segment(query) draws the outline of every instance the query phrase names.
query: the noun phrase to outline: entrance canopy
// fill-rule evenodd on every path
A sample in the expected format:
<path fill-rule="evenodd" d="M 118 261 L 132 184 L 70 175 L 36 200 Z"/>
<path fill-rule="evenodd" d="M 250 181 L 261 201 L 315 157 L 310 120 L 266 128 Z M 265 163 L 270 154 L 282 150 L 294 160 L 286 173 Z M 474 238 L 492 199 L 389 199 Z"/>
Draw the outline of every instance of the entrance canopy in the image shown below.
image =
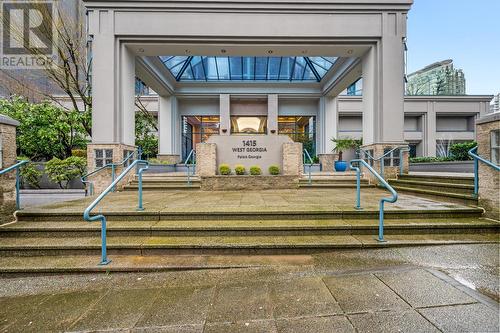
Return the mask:
<path fill-rule="evenodd" d="M 262 117 L 267 116 L 266 125 L 269 133 L 279 133 L 278 116 L 311 116 L 317 124 L 320 151 L 331 152 L 330 138 L 334 135 L 338 117 L 333 100 L 352 83 L 363 77 L 363 138 L 365 143 L 403 143 L 404 47 L 407 14 L 413 0 L 324 0 L 310 1 L 288 0 L 240 0 L 224 1 L 160 0 L 136 1 L 83 0 L 89 11 L 89 32 L 92 41 L 93 67 L 93 143 L 98 144 L 115 144 L 134 145 L 135 78 L 139 78 L 159 94 L 160 151 L 168 143 L 171 154 L 179 154 L 180 146 L 181 116 L 220 116 L 220 134 L 231 135 L 233 110 L 231 104 L 235 98 L 241 98 L 239 116 L 249 116 L 245 102 L 254 98 L 253 110 L 260 109 L 261 98 L 266 103 L 262 113 L 251 115 Z M 196 104 L 192 109 L 209 111 L 196 114 L 187 109 L 189 102 L 179 106 L 178 100 L 216 99 L 216 103 Z M 295 99 L 283 113 L 280 107 L 285 99 Z M 302 108 L 305 99 L 314 99 L 314 103 Z M 170 133 L 162 133 L 166 125 Z M 300 110 L 301 114 L 289 110 Z"/>

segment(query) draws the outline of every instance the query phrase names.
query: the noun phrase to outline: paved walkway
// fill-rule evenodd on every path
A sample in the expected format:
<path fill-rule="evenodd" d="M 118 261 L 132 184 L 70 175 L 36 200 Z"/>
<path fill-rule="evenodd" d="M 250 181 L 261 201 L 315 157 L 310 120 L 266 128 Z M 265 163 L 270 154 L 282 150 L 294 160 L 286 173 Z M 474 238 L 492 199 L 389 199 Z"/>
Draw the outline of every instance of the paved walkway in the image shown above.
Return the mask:
<path fill-rule="evenodd" d="M 498 244 L 492 245 L 443 246 L 412 249 L 388 249 L 357 251 L 341 251 L 311 256 L 297 256 L 295 261 L 275 259 L 274 264 L 244 269 L 204 270 L 142 274 L 100 274 L 3 278 L 0 284 L 0 331 L 13 332 L 86 331 L 185 332 L 315 332 L 498 332 L 498 303 L 491 298 L 498 298 Z"/>
<path fill-rule="evenodd" d="M 316 189 L 241 191 L 171 191 L 165 192 L 144 191 L 143 204 L 146 212 L 158 211 L 163 212 L 221 212 L 272 211 L 283 212 L 311 210 L 320 211 L 354 211 L 356 189 L 339 189 Z M 456 210 L 466 207 L 459 204 L 441 202 L 410 195 L 400 194 L 397 203 L 384 205 L 387 210 L 423 210 L 443 209 Z M 137 192 L 124 191 L 110 194 L 100 203 L 94 211 L 111 212 L 136 211 L 137 203 Z M 28 208 L 24 211 L 78 212 L 83 210 L 91 203 L 94 198 L 87 198 L 80 200 L 72 201 L 39 207 Z M 389 191 L 373 188 L 361 189 L 361 204 L 364 210 L 378 210 L 380 198 L 390 197 Z"/>

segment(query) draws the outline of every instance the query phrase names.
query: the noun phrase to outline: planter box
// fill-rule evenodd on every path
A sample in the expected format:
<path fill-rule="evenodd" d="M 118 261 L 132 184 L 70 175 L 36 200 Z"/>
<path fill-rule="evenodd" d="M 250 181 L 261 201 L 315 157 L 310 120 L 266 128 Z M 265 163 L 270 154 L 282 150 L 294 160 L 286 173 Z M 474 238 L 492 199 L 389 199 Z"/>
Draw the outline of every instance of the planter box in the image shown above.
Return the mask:
<path fill-rule="evenodd" d="M 416 163 L 409 163 L 409 171 L 420 172 L 446 172 L 469 173 L 474 173 L 474 168 L 473 161 L 450 161 L 446 162 L 438 162 Z"/>
<path fill-rule="evenodd" d="M 45 172 L 45 162 L 32 162 L 38 170 L 42 171 L 42 175 L 39 183 L 41 189 L 60 189 L 59 184 L 55 183 L 50 180 Z M 80 178 L 75 178 L 70 181 L 68 185 L 68 189 L 84 189 L 84 184 L 82 183 Z M 22 189 L 33 190 L 39 190 L 30 186 L 27 182 L 23 182 Z"/>
<path fill-rule="evenodd" d="M 311 172 L 318 172 L 322 171 L 322 169 L 321 164 L 317 163 L 316 164 L 312 164 L 311 168 Z M 309 171 L 309 166 L 305 164 L 304 165 L 304 174 L 307 174 Z"/>
<path fill-rule="evenodd" d="M 85 190 L 73 189 L 41 189 L 39 190 L 20 190 L 20 202 L 21 208 L 33 206 L 44 205 L 60 202 L 80 199 L 85 197 Z"/>
<path fill-rule="evenodd" d="M 280 175 L 274 176 L 259 176 L 243 175 L 239 176 L 235 175 L 231 175 L 227 176 L 219 176 L 201 177 L 201 190 L 211 191 L 238 190 L 252 190 L 275 189 L 295 189 L 299 187 L 299 176 L 284 176 Z"/>

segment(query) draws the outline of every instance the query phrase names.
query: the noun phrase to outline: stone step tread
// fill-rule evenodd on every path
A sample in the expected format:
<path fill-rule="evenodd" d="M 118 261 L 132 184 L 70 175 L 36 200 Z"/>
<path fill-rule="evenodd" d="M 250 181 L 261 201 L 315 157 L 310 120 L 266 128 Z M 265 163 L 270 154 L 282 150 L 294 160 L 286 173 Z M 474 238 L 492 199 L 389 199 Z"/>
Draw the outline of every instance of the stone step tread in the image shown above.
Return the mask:
<path fill-rule="evenodd" d="M 152 210 L 136 211 L 134 207 L 127 208 L 130 210 L 109 211 L 105 209 L 98 210 L 110 220 L 109 216 L 115 220 L 123 220 L 156 219 L 181 216 L 185 219 L 204 217 L 203 221 L 225 217 L 234 217 L 260 219 L 271 217 L 278 220 L 281 217 L 288 219 L 288 216 L 309 216 L 315 218 L 321 218 L 333 215 L 337 217 L 346 216 L 360 218 L 367 215 L 378 214 L 378 205 L 376 206 L 364 206 L 362 210 L 353 210 L 350 205 L 347 209 L 326 207 L 318 206 L 316 210 L 304 209 L 299 206 L 293 210 L 289 209 L 285 210 L 272 206 L 257 206 L 252 210 L 246 210 L 242 207 L 225 207 L 220 210 L 214 209 L 209 211 L 205 210 L 194 210 L 192 207 L 172 209 Z M 450 214 L 454 216 L 458 214 L 482 214 L 484 209 L 477 207 L 472 207 L 453 205 L 448 208 L 436 207 L 424 207 L 412 209 L 395 209 L 388 205 L 385 210 L 386 218 L 392 215 L 417 214 L 426 215 L 445 214 Z M 39 208 L 33 208 L 21 210 L 16 213 L 19 219 L 36 217 L 51 218 L 58 220 L 69 218 L 77 218 L 82 221 L 82 212 L 71 210 L 64 210 L 56 211 Z"/>
<path fill-rule="evenodd" d="M 470 194 L 450 193 L 451 192 L 438 191 L 426 189 L 422 189 L 400 186 L 393 186 L 394 189 L 398 191 L 403 191 L 415 193 L 427 194 L 447 197 L 468 200 L 472 200 L 477 201 L 477 198 L 473 196 L 475 195 Z"/>
<path fill-rule="evenodd" d="M 198 184 L 187 185 L 187 184 L 183 185 L 179 184 L 143 184 L 143 189 L 195 189 L 200 189 L 200 185 Z M 134 189 L 138 189 L 138 184 L 130 184 L 125 186 L 124 185 L 124 189 L 129 190 Z"/>
<path fill-rule="evenodd" d="M 473 183 L 474 179 L 474 177 L 468 176 L 454 176 L 426 175 L 402 175 L 398 178 L 405 179 L 425 180 L 427 179 L 438 180 L 442 180 L 443 182 L 458 181 L 456 182 L 463 181 L 469 182 Z"/>
<path fill-rule="evenodd" d="M 44 256 L 30 256 L 26 257 L 14 256 L 8 256 L 0 257 L 0 273 L 41 273 L 74 272 L 84 273 L 105 271 L 126 272 L 166 271 L 170 270 L 237 268 L 262 267 L 276 265 L 288 265 L 292 266 L 299 265 L 312 265 L 312 257 L 308 255 L 257 255 L 253 256 L 245 255 L 182 255 L 149 255 L 145 256 L 114 254 L 108 258 L 112 261 L 107 265 L 102 266 L 97 264 L 100 260 L 100 255 Z"/>
<path fill-rule="evenodd" d="M 435 242 L 446 243 L 478 242 L 483 243 L 500 241 L 500 233 L 482 233 L 472 234 L 440 234 L 418 235 L 406 235 L 397 234 L 385 236 L 387 243 L 381 243 L 376 240 L 375 235 L 331 235 L 269 236 L 174 236 L 126 237 L 108 237 L 108 249 L 134 249 L 189 248 L 193 249 L 224 248 L 297 248 L 326 247 L 361 247 L 365 245 L 378 246 L 413 245 L 419 243 L 428 245 Z M 101 241 L 99 237 L 71 237 L 39 238 L 4 238 L 0 244 L 0 251 L 16 250 L 20 251 L 24 250 L 51 249 L 63 250 L 80 249 L 100 249 Z"/>
<path fill-rule="evenodd" d="M 298 185 L 302 188 L 312 187 L 313 188 L 354 188 L 357 186 L 356 183 L 349 184 L 337 183 L 316 183 L 314 182 L 310 184 L 308 183 L 301 183 Z M 370 187 L 375 187 L 375 185 L 371 185 L 367 183 L 360 183 L 360 186 L 365 188 Z"/>
<path fill-rule="evenodd" d="M 198 220 L 166 221 L 108 221 L 107 226 L 108 230 L 187 230 L 270 230 L 337 229 L 348 229 L 367 228 L 374 229 L 378 228 L 378 219 L 319 219 L 317 220 L 210 220 L 202 221 Z M 396 228 L 494 228 L 500 228 L 500 222 L 484 218 L 454 218 L 452 219 L 385 219 L 384 224 L 387 229 Z M 38 222 L 22 221 L 0 227 L 0 232 L 19 231 L 100 231 L 100 223 L 96 222 L 92 223 L 75 221 L 71 222 L 60 221 Z"/>
<path fill-rule="evenodd" d="M 437 187 L 446 187 L 455 188 L 468 189 L 473 190 L 475 185 L 471 184 L 465 184 L 447 183 L 433 182 L 431 181 L 417 180 L 395 179 L 389 179 L 389 183 L 399 184 L 416 185 L 432 186 Z"/>

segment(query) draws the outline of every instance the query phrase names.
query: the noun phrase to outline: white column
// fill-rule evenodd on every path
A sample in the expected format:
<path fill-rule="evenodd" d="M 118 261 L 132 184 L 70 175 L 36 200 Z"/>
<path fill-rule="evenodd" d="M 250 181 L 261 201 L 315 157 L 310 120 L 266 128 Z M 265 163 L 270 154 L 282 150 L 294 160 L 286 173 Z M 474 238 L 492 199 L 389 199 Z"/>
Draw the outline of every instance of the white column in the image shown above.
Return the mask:
<path fill-rule="evenodd" d="M 118 131 L 119 125 L 117 116 L 119 109 L 117 104 L 115 67 L 116 63 L 116 54 L 113 30 L 114 22 L 113 11 L 104 11 L 92 12 L 89 18 L 89 33 L 93 36 L 92 47 L 92 122 L 92 143 L 117 143 L 119 135 Z"/>
<path fill-rule="evenodd" d="M 325 154 L 331 154 L 335 146 L 331 139 L 333 138 L 337 138 L 338 134 L 338 98 L 334 97 L 324 96 L 324 129 L 323 145 Z"/>
<path fill-rule="evenodd" d="M 427 113 L 425 116 L 425 127 L 424 138 L 427 138 L 425 143 L 426 147 L 425 152 L 425 156 L 432 156 L 432 157 L 436 156 L 436 115 L 434 107 L 434 102 L 428 102 L 428 108 Z"/>
<path fill-rule="evenodd" d="M 120 60 L 120 104 L 119 113 L 121 121 L 120 142 L 121 143 L 133 146 L 135 145 L 135 55 L 130 52 L 125 46 L 122 46 Z"/>
<path fill-rule="evenodd" d="M 169 96 L 159 96 L 158 119 L 158 131 L 159 145 L 158 149 L 159 155 L 170 155 L 174 154 L 173 145 L 173 131 L 172 106 L 172 98 Z"/>
<path fill-rule="evenodd" d="M 278 95 L 276 94 L 272 94 L 268 95 L 268 105 L 267 126 L 268 134 L 272 134 L 277 135 L 278 133 Z"/>
<path fill-rule="evenodd" d="M 92 144 L 118 144 L 135 145 L 135 100 L 135 55 L 124 46 L 120 46 L 116 43 L 114 33 L 114 11 L 101 10 L 91 12 L 89 18 L 89 33 L 92 37 L 92 105 Z"/>
<path fill-rule="evenodd" d="M 383 26 L 383 38 L 367 52 L 362 59 L 363 75 L 363 134 L 364 144 L 383 143 L 400 143 L 404 141 L 404 57 L 403 38 L 406 34 L 405 15 L 394 13 L 384 13 L 382 18 Z"/>
<path fill-rule="evenodd" d="M 230 95 L 228 94 L 221 94 L 220 97 L 220 135 L 230 135 L 231 129 L 230 108 Z"/>

